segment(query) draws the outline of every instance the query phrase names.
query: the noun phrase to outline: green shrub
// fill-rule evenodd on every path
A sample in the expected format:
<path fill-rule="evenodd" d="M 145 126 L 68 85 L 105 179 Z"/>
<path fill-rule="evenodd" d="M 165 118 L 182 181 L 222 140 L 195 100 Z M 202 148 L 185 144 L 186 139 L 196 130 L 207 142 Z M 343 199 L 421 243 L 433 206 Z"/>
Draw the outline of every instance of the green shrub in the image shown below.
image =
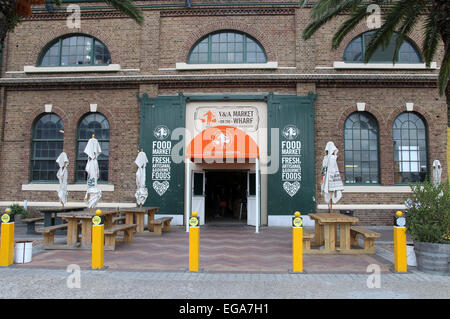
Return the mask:
<path fill-rule="evenodd" d="M 16 204 L 10 205 L 11 213 L 15 215 L 20 215 L 22 219 L 28 218 L 29 214 L 29 212 L 22 207 Z"/>
<path fill-rule="evenodd" d="M 410 185 L 413 193 L 411 197 L 407 199 L 406 203 L 407 209 L 407 213 L 405 214 L 407 231 L 415 241 L 434 243 L 450 243 L 450 191 L 448 182 L 444 182 L 435 187 L 431 182 L 427 181 L 422 184 Z"/>

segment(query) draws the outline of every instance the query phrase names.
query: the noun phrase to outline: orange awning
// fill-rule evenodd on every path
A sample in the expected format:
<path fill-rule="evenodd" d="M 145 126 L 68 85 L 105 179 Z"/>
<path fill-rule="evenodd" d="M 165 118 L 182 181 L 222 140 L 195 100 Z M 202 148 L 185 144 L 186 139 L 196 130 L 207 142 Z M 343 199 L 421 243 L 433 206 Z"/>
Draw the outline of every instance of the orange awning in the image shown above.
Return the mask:
<path fill-rule="evenodd" d="M 232 159 L 242 158 L 246 159 L 253 158 L 259 158 L 259 148 L 253 139 L 243 131 L 235 127 L 229 126 L 215 126 L 204 130 L 196 136 L 194 138 L 189 144 L 186 151 L 186 157 L 193 159 L 217 159 L 234 158 Z"/>

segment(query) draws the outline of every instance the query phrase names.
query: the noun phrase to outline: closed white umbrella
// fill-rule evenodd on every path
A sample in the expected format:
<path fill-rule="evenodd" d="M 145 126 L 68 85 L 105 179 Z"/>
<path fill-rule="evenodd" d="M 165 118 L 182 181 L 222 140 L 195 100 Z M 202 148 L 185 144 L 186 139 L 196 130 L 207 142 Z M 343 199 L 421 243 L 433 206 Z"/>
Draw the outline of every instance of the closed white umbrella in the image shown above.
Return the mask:
<path fill-rule="evenodd" d="M 137 203 L 141 207 L 145 202 L 148 196 L 148 191 L 146 187 L 146 166 L 148 162 L 148 160 L 145 152 L 144 152 L 142 148 L 135 161 L 135 163 L 138 167 L 138 169 L 136 173 L 136 180 L 137 190 L 135 194 L 136 199 Z"/>
<path fill-rule="evenodd" d="M 337 163 L 337 156 L 338 150 L 332 141 L 327 143 L 325 150 L 325 155 L 323 159 L 321 177 L 321 192 L 324 196 L 325 202 L 330 205 L 330 213 L 332 213 L 332 204 L 337 202 L 341 199 L 344 188 L 340 175 Z"/>
<path fill-rule="evenodd" d="M 59 165 L 59 169 L 57 173 L 57 177 L 60 185 L 58 190 L 57 193 L 63 208 L 65 207 L 64 206 L 67 202 L 67 195 L 68 197 L 67 187 L 68 171 L 67 166 L 69 165 L 69 161 L 67 155 L 64 151 L 57 157 L 56 161 Z"/>
<path fill-rule="evenodd" d="M 99 170 L 97 158 L 101 153 L 101 149 L 99 144 L 93 133 L 91 140 L 90 138 L 88 142 L 84 151 L 87 154 L 88 158 L 87 164 L 85 170 L 87 173 L 87 186 L 88 188 L 85 197 L 86 202 L 88 206 L 91 211 L 97 204 L 102 196 L 101 190 L 97 187 L 97 183 L 99 176 Z"/>
<path fill-rule="evenodd" d="M 442 167 L 440 162 L 439 160 L 435 160 L 433 163 L 432 181 L 433 181 L 434 186 L 438 186 L 441 182 Z"/>

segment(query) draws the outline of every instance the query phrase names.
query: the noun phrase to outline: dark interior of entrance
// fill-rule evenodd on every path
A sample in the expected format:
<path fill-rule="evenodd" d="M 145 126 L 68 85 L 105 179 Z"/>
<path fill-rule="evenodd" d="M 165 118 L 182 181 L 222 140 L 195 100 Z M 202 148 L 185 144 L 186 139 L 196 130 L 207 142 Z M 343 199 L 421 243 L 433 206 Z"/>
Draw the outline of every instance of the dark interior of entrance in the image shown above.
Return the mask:
<path fill-rule="evenodd" d="M 205 222 L 210 223 L 221 222 L 246 223 L 247 215 L 247 171 L 206 171 L 205 178 L 206 178 L 205 185 Z"/>

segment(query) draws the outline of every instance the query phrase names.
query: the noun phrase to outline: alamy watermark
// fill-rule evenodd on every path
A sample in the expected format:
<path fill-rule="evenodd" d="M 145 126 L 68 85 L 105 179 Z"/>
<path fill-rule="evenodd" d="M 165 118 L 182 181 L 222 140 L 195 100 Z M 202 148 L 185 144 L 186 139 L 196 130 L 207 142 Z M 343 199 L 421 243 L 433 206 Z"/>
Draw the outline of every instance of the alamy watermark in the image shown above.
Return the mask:
<path fill-rule="evenodd" d="M 66 24 L 69 29 L 79 29 L 81 26 L 81 10 L 80 6 L 73 4 L 71 4 L 67 6 L 66 11 L 71 14 L 67 17 Z"/>
<path fill-rule="evenodd" d="M 80 266 L 76 264 L 71 264 L 67 266 L 66 271 L 66 272 L 70 273 L 66 281 L 67 288 L 71 289 L 76 288 L 81 288 L 81 273 Z"/>
<path fill-rule="evenodd" d="M 368 277 L 366 281 L 367 287 L 370 289 L 377 288 L 381 288 L 381 270 L 379 265 L 377 264 L 369 264 L 366 270 L 367 274 L 368 273 L 372 272 Z"/>
<path fill-rule="evenodd" d="M 367 27 L 370 29 L 377 29 L 381 27 L 381 9 L 379 5 L 375 4 L 370 4 L 367 8 L 365 12 L 370 13 L 366 20 Z"/>

